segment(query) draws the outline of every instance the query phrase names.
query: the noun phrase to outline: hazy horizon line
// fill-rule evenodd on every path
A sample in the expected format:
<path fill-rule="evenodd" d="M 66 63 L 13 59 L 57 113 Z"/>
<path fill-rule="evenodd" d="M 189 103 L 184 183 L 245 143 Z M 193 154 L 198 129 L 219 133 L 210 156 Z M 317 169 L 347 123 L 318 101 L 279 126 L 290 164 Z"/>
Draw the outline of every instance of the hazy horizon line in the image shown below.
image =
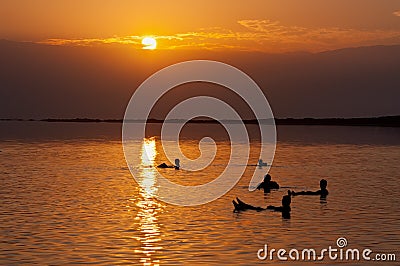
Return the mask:
<path fill-rule="evenodd" d="M 281 119 L 294 119 L 298 120 L 305 119 L 317 119 L 315 120 L 322 119 L 375 119 L 379 118 L 398 117 L 400 118 L 400 114 L 389 114 L 385 115 L 358 116 L 348 117 L 292 117 L 279 117 L 267 118 L 255 119 L 251 118 L 241 119 L 240 120 L 236 119 L 219 119 L 225 121 L 235 121 L 258 120 Z M 99 120 L 124 120 L 124 118 L 116 118 L 82 117 L 57 117 L 35 118 L 26 118 L 16 117 L 12 118 L 8 117 L 0 118 L 0 121 L 10 120 L 29 121 L 33 121 L 56 120 L 67 120 L 78 119 Z M 158 120 L 162 121 L 181 120 L 186 120 L 188 119 L 181 118 L 167 119 L 163 119 L 151 117 L 152 118 L 143 119 L 139 118 L 129 119 L 126 120 Z M 195 118 L 191 120 L 213 120 L 215 119 L 205 117 L 205 119 L 201 118 Z"/>
<path fill-rule="evenodd" d="M 400 115 L 390 116 L 354 118 L 277 118 L 255 119 L 245 119 L 241 120 L 225 119 L 218 120 L 208 119 L 194 119 L 190 120 L 182 119 L 156 119 L 152 118 L 146 119 L 103 119 L 81 118 L 74 118 L 70 119 L 64 118 L 30 119 L 10 119 L 4 118 L 0 120 L 4 122 L 16 122 L 28 122 L 69 123 L 143 123 L 143 122 L 151 124 L 173 123 L 202 124 L 220 124 L 221 122 L 231 124 L 239 123 L 248 124 L 265 124 L 288 125 L 299 125 L 310 126 L 314 125 L 329 126 L 370 126 L 393 127 L 400 127 Z"/>

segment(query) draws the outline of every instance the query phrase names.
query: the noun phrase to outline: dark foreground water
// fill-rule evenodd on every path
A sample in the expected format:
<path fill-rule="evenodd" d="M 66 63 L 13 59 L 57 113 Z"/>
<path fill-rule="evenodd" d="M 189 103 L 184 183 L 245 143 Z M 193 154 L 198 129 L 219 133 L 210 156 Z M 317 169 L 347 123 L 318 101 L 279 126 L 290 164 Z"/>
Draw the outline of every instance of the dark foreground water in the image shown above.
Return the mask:
<path fill-rule="evenodd" d="M 120 124 L 41 123 L 37 122 L 0 122 L 0 265 L 7 265 L 65 265 L 78 264 L 111 265 L 129 264 L 138 265 L 221 265 L 249 265 L 256 264 L 305 265 L 305 261 L 278 261 L 275 252 L 273 261 L 257 259 L 257 251 L 267 244 L 269 249 L 301 250 L 308 249 L 319 251 L 330 246 L 337 248 L 336 240 L 341 236 L 347 239 L 347 248 L 362 250 L 368 248 L 372 250 L 371 259 L 378 253 L 396 254 L 396 262 L 330 260 L 327 255 L 322 263 L 331 264 L 342 262 L 346 265 L 364 265 L 369 264 L 400 265 L 400 192 L 399 188 L 400 168 L 400 129 L 369 127 L 278 126 L 278 143 L 271 175 L 283 188 L 266 195 L 261 191 L 249 192 L 250 171 L 246 171 L 239 183 L 227 194 L 215 201 L 196 207 L 179 207 L 160 202 L 152 196 L 157 190 L 157 181 L 151 171 L 140 177 L 143 183 L 141 188 L 132 177 L 125 162 L 120 139 Z M 301 190 L 317 190 L 320 178 L 327 178 L 330 194 L 326 200 L 313 196 L 293 197 L 291 219 L 283 219 L 279 213 L 249 211 L 234 214 L 231 200 L 238 196 L 244 201 L 258 206 L 279 205 L 282 197 L 288 189 Z M 196 184 L 220 173 L 224 166 L 224 158 L 229 157 L 229 141 L 217 139 L 218 155 L 212 167 L 198 173 L 171 170 L 167 173 L 172 179 L 189 184 Z M 154 150 L 154 158 L 147 158 L 155 164 L 165 160 L 159 146 L 152 144 L 153 139 L 135 143 Z M 197 141 L 194 136 L 181 140 L 181 149 L 198 154 Z M 194 132 L 213 130 L 213 125 L 192 125 Z M 258 141 L 254 140 L 251 145 L 258 146 Z"/>

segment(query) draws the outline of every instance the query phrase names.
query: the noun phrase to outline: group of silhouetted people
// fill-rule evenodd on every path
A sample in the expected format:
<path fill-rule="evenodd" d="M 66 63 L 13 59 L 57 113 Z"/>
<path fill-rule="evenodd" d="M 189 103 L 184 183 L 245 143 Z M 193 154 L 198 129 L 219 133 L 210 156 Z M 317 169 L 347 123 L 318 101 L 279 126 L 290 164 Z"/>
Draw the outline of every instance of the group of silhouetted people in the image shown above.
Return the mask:
<path fill-rule="evenodd" d="M 245 210 L 257 210 L 255 211 L 270 210 L 280 212 L 282 213 L 282 217 L 286 219 L 290 219 L 290 213 L 291 209 L 290 205 L 292 196 L 303 195 L 320 195 L 321 198 L 325 198 L 329 193 L 327 189 L 327 180 L 321 178 L 320 183 L 320 190 L 314 191 L 303 191 L 297 192 L 288 190 L 288 194 L 282 197 L 282 206 L 274 206 L 270 205 L 265 208 L 252 206 L 242 201 L 238 198 L 236 198 L 236 202 L 234 199 L 232 202 L 234 206 L 234 212 L 237 212 Z M 264 178 L 263 182 L 258 185 L 257 188 L 258 190 L 263 189 L 265 193 L 270 193 L 274 189 L 279 189 L 280 187 L 278 183 L 274 181 L 271 181 L 271 177 L 268 173 Z"/>

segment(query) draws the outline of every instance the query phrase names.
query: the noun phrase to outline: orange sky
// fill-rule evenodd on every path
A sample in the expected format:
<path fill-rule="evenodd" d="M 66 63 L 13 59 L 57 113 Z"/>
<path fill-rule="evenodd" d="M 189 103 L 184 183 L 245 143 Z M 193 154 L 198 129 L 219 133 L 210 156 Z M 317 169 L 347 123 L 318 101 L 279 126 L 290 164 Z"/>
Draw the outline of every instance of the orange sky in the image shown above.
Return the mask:
<path fill-rule="evenodd" d="M 318 51 L 357 46 L 384 44 L 400 44 L 400 1 L 396 0 L 379 1 L 375 0 L 301 0 L 221 1 L 139 1 L 76 0 L 64 1 L 41 0 L 1 0 L 0 5 L 0 39 L 74 45 L 92 45 L 106 43 L 125 43 L 142 49 L 141 40 L 146 35 L 154 36 L 157 40 L 159 49 L 214 49 L 253 50 L 269 52 L 308 51 Z"/>

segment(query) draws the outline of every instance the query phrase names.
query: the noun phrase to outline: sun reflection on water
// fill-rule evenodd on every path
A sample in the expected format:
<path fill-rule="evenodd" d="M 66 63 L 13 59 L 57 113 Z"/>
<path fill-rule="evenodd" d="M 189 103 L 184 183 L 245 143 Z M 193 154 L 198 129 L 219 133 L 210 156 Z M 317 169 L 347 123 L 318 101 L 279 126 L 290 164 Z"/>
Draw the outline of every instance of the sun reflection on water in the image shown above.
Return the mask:
<path fill-rule="evenodd" d="M 154 166 L 157 153 L 156 148 L 156 143 L 154 138 L 150 138 L 148 139 L 144 139 L 142 143 L 141 158 L 141 168 L 139 181 L 140 183 L 140 201 L 136 204 L 139 209 L 136 219 L 139 220 L 139 231 L 140 235 L 138 238 L 142 246 L 134 252 L 142 253 L 143 255 L 139 261 L 145 265 L 159 265 L 160 262 L 155 255 L 157 251 L 163 248 L 157 244 L 161 241 L 160 233 L 160 229 L 157 216 L 163 206 L 154 198 L 157 192 L 156 181 L 157 171 Z"/>

